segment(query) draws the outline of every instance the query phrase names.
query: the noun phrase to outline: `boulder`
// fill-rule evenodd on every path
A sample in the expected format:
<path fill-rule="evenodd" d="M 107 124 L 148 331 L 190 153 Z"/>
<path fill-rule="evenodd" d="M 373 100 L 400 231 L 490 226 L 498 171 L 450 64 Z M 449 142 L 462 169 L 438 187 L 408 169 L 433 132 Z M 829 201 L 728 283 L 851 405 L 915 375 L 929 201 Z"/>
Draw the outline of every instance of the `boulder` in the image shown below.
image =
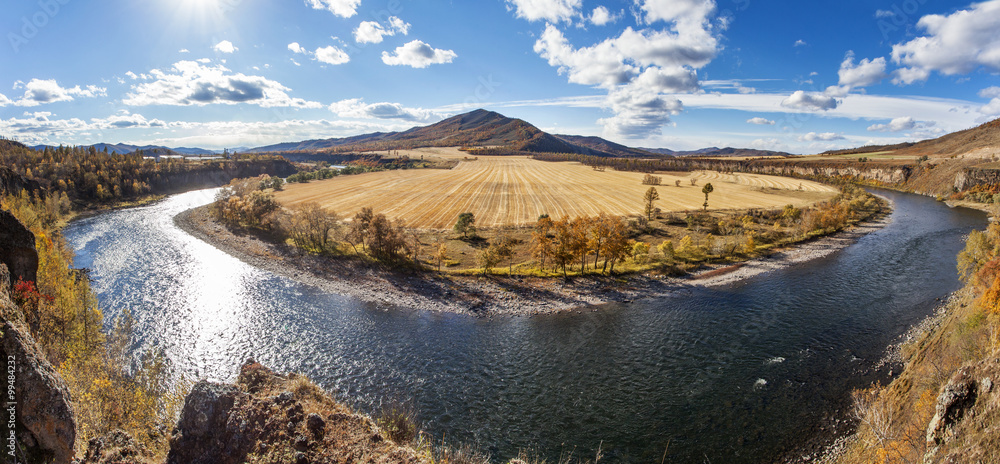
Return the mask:
<path fill-rule="evenodd" d="M 38 264 L 38 257 L 35 245 L 35 235 L 25 227 L 9 212 L 5 210 L 0 210 L 0 262 L 6 265 L 10 274 L 10 284 L 16 283 L 19 278 L 25 281 L 36 281 L 36 276 Z"/>
<path fill-rule="evenodd" d="M 950 432 L 957 422 L 962 419 L 968 409 L 975 405 L 977 396 L 977 384 L 971 373 L 971 367 L 963 367 L 956 372 L 942 390 L 937 401 L 935 413 L 929 424 L 926 435 L 926 441 L 929 448 L 942 444 L 950 438 Z"/>
<path fill-rule="evenodd" d="M 69 463 L 74 455 L 73 449 L 76 436 L 76 422 L 67 385 L 48 361 L 24 326 L 14 321 L 7 321 L 3 323 L 0 341 L 0 356 L 6 367 L 8 388 L 4 389 L 3 405 L 6 412 L 13 402 L 17 428 L 17 448 L 27 462 L 46 462 Z M 4 448 L 8 446 L 6 430 L 4 436 Z"/>
<path fill-rule="evenodd" d="M 239 398 L 247 396 L 238 386 L 201 381 L 193 387 L 186 400 L 170 443 L 170 449 L 167 459 L 167 464 L 206 464 L 224 462 L 222 458 L 227 455 L 227 448 L 238 447 L 241 443 L 234 443 L 233 438 L 227 429 L 231 411 Z"/>

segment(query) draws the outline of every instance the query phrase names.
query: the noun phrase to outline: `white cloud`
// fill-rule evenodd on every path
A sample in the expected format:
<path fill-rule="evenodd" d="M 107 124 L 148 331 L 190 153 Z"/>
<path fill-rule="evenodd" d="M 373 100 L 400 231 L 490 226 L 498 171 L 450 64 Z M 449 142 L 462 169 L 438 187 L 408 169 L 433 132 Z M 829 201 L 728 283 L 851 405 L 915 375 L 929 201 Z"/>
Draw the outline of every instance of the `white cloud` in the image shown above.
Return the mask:
<path fill-rule="evenodd" d="M 1000 97 L 1000 87 L 996 86 L 992 86 L 981 90 L 978 95 L 983 98 L 995 98 Z"/>
<path fill-rule="evenodd" d="M 394 53 L 382 52 L 382 61 L 388 65 L 404 65 L 416 68 L 425 68 L 432 64 L 439 64 L 450 63 L 458 56 L 453 50 L 434 49 L 429 45 L 419 40 L 415 40 L 396 48 Z"/>
<path fill-rule="evenodd" d="M 917 82 L 926 80 L 930 74 L 930 70 L 923 68 L 919 68 L 915 67 L 911 68 L 904 67 L 893 71 L 893 76 L 892 83 L 898 85 L 908 85 Z"/>
<path fill-rule="evenodd" d="M 138 128 L 164 128 L 168 126 L 164 121 L 157 119 L 148 120 L 140 114 L 133 114 L 126 110 L 122 110 L 117 114 L 102 119 L 96 118 L 91 118 L 91 129 L 115 129 Z"/>
<path fill-rule="evenodd" d="M 659 21 L 682 23 L 692 23 L 690 24 L 682 24 L 681 27 L 693 26 L 697 28 L 699 22 L 713 13 L 715 9 L 715 2 L 711 0 L 648 0 L 640 1 L 635 1 L 645 13 L 645 21 L 650 24 Z"/>
<path fill-rule="evenodd" d="M 908 84 L 926 79 L 933 70 L 948 75 L 967 74 L 982 66 L 994 72 L 1000 71 L 1000 35 L 996 32 L 1000 24 L 1000 0 L 991 0 L 985 2 L 972 4 L 968 9 L 960 10 L 949 15 L 926 15 L 917 22 L 917 28 L 924 30 L 927 34 L 903 43 L 892 45 L 892 61 L 907 67 L 898 71 L 893 83 Z"/>
<path fill-rule="evenodd" d="M 394 16 L 389 18 L 386 26 L 373 21 L 363 21 L 353 33 L 356 42 L 361 43 L 382 43 L 384 36 L 393 36 L 397 34 L 407 35 L 411 26 L 399 18 Z"/>
<path fill-rule="evenodd" d="M 506 0 L 508 10 L 514 10 L 517 17 L 531 21 L 545 20 L 554 23 L 558 23 L 564 21 L 570 22 L 574 16 L 579 15 L 579 10 L 582 4 L 582 0 Z"/>
<path fill-rule="evenodd" d="M 798 137 L 797 140 L 801 142 L 812 141 L 825 141 L 842 140 L 846 138 L 842 135 L 830 132 L 821 133 L 811 132 L 806 134 Z"/>
<path fill-rule="evenodd" d="M 876 84 L 887 77 L 885 72 L 886 68 L 886 62 L 885 58 L 881 57 L 871 60 L 865 58 L 855 65 L 854 60 L 854 54 L 851 50 L 846 56 L 842 63 L 838 72 L 839 80 L 839 85 L 853 88 L 860 87 L 864 87 Z"/>
<path fill-rule="evenodd" d="M 589 18 L 590 23 L 599 26 L 603 26 L 617 21 L 618 16 L 614 15 L 604 6 L 599 6 L 594 8 Z"/>
<path fill-rule="evenodd" d="M 789 108 L 812 111 L 825 111 L 837 108 L 838 104 L 837 100 L 833 97 L 820 93 L 810 93 L 800 90 L 795 92 L 781 102 L 781 106 Z"/>
<path fill-rule="evenodd" d="M 294 42 L 289 44 L 287 48 L 294 53 L 299 54 L 309 54 L 309 52 L 298 43 Z"/>
<path fill-rule="evenodd" d="M 977 110 L 981 113 L 990 116 L 995 116 L 1000 115 L 1000 98 L 993 98 L 990 102 L 982 106 Z"/>
<path fill-rule="evenodd" d="M 124 100 L 124 104 L 132 106 L 164 105 L 187 106 L 191 105 L 202 106 L 210 104 L 236 104 L 243 103 L 254 104 L 264 107 L 281 107 L 322 108 L 321 104 L 290 97 L 287 93 L 290 89 L 273 80 L 258 76 L 250 76 L 240 73 L 234 74 L 222 65 L 208 66 L 192 61 L 181 61 L 174 64 L 168 72 L 157 70 L 150 71 L 154 81 L 133 86 L 131 91 Z"/>
<path fill-rule="evenodd" d="M 775 121 L 771 120 L 761 117 L 755 117 L 745 121 L 750 124 L 761 125 L 775 125 Z"/>
<path fill-rule="evenodd" d="M 879 132 L 895 132 L 911 130 L 919 127 L 923 128 L 933 126 L 934 122 L 921 123 L 915 120 L 914 118 L 907 116 L 892 119 L 888 124 L 875 124 L 867 128 L 868 131 Z"/>
<path fill-rule="evenodd" d="M 350 61 L 350 57 L 346 52 L 335 46 L 319 47 L 315 52 L 316 60 L 325 63 L 333 65 L 338 65 L 346 63 Z"/>
<path fill-rule="evenodd" d="M 875 14 L 875 17 L 879 19 L 888 18 L 894 17 L 895 15 L 894 11 L 888 10 L 877 10 Z"/>
<path fill-rule="evenodd" d="M 239 50 L 230 40 L 224 40 L 214 45 L 213 49 L 217 52 L 227 54 L 231 54 Z"/>
<path fill-rule="evenodd" d="M 40 79 L 33 79 L 26 84 L 19 81 L 15 84 L 14 90 L 25 88 L 24 96 L 12 103 L 18 106 L 31 107 L 51 103 L 71 101 L 76 97 L 89 98 L 100 96 L 106 96 L 106 88 L 89 85 L 83 88 L 76 86 L 69 88 L 65 88 L 59 85 L 55 79 L 44 80 Z"/>
<path fill-rule="evenodd" d="M 327 10 L 337 16 L 348 18 L 354 16 L 357 12 L 357 8 L 360 4 L 362 0 L 305 0 L 306 5 L 310 6 L 314 9 Z"/>
<path fill-rule="evenodd" d="M 715 7 L 713 2 L 701 0 L 647 0 L 640 5 L 646 22 L 667 21 L 667 27 L 635 29 L 628 27 L 618 35 L 589 46 L 575 47 L 556 25 L 548 24 L 534 46 L 534 51 L 562 74 L 566 75 L 570 83 L 599 87 L 609 92 L 603 106 L 614 112 L 615 116 L 599 120 L 605 127 L 605 133 L 633 138 L 654 134 L 684 107 L 675 97 L 666 97 L 660 94 L 692 92 L 700 90 L 696 71 L 712 61 L 720 47 L 709 19 Z M 750 92 L 755 91 L 747 86 L 743 91 Z"/>
<path fill-rule="evenodd" d="M 599 119 L 598 123 L 604 126 L 604 131 L 607 135 L 627 138 L 631 139 L 644 138 L 657 133 L 666 125 L 671 122 L 670 117 L 680 113 L 683 109 L 683 103 L 676 98 L 662 96 L 652 88 L 641 85 L 628 84 L 610 91 L 607 102 L 615 116 Z"/>
<path fill-rule="evenodd" d="M 794 42 L 793 47 L 795 47 L 806 46 L 807 44 L 804 40 L 800 39 Z"/>
<path fill-rule="evenodd" d="M 2 94 L 0 94 L 0 107 L 6 106 L 11 104 L 13 103 L 9 98 Z"/>
<path fill-rule="evenodd" d="M 179 53 L 189 53 L 191 52 L 187 49 L 182 49 L 177 52 Z"/>
<path fill-rule="evenodd" d="M 416 122 L 431 122 L 443 119 L 443 115 L 430 110 L 419 108 L 408 108 L 398 103 L 381 102 L 368 104 L 357 98 L 335 102 L 329 106 L 329 110 L 341 117 L 363 119 L 395 119 Z"/>
<path fill-rule="evenodd" d="M 979 96 L 983 98 L 991 98 L 991 101 L 978 109 L 979 112 L 989 116 L 1000 115 L 1000 87 L 996 86 L 991 86 L 980 91 Z"/>

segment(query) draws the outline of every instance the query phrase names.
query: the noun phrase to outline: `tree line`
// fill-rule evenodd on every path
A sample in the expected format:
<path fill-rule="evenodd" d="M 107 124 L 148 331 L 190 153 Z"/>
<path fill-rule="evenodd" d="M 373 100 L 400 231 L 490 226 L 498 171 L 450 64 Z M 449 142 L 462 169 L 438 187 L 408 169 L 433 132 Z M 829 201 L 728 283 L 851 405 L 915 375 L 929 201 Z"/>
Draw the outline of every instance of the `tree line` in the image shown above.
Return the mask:
<path fill-rule="evenodd" d="M 67 195 L 70 200 L 85 203 L 110 203 L 139 198 L 145 195 L 163 193 L 193 186 L 208 186 L 237 177 L 255 176 L 264 173 L 287 175 L 294 173 L 294 167 L 282 158 L 270 155 L 234 155 L 229 159 L 194 161 L 171 158 L 148 159 L 139 151 L 127 154 L 109 154 L 106 148 L 100 151 L 93 147 L 47 147 L 42 150 L 34 150 L 17 143 L 7 142 L 0 145 L 0 163 L 29 179 L 37 180 L 49 194 Z"/>

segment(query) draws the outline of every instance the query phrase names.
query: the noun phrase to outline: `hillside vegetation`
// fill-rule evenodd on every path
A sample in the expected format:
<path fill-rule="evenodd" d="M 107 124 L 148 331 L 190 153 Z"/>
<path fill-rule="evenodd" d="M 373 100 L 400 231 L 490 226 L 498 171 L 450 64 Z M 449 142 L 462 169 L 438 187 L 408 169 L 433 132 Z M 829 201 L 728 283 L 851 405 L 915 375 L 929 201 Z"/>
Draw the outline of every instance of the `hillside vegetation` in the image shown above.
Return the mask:
<path fill-rule="evenodd" d="M 899 349 L 906 363 L 903 372 L 888 386 L 877 386 L 855 393 L 856 416 L 860 423 L 857 433 L 837 462 L 850 464 L 875 462 L 898 463 L 924 462 L 929 463 L 1000 463 L 1000 379 L 1000 224 L 992 223 L 985 232 L 972 231 L 958 260 L 958 268 L 967 285 L 951 298 L 940 316 Z"/>

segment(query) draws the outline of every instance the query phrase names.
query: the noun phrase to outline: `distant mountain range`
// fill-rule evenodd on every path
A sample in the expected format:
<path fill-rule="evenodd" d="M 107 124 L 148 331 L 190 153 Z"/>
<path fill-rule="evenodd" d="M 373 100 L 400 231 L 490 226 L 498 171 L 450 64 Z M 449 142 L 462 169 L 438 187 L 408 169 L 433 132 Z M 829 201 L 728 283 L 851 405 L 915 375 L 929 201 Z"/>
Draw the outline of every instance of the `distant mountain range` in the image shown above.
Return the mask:
<path fill-rule="evenodd" d="M 758 150 L 714 147 L 692 151 L 676 151 L 660 148 L 635 148 L 615 143 L 599 137 L 549 134 L 520 119 L 509 118 L 496 112 L 480 109 L 449 118 L 437 123 L 400 132 L 378 132 L 342 138 L 321 139 L 282 143 L 255 148 L 241 147 L 230 149 L 230 152 L 247 153 L 281 152 L 312 153 L 357 152 L 428 147 L 470 146 L 475 147 L 500 147 L 515 151 L 543 153 L 574 153 L 593 156 L 612 157 L 659 158 L 666 156 L 791 156 L 787 153 Z M 132 153 L 141 149 L 147 156 L 207 156 L 221 154 L 221 150 L 182 147 L 178 148 L 148 145 L 144 146 L 100 143 L 93 146 L 99 151 L 121 154 Z M 39 145 L 30 148 L 41 150 L 47 146 Z"/>
<path fill-rule="evenodd" d="M 173 148 L 162 146 L 157 146 L 151 145 L 141 146 L 125 144 L 116 144 L 100 143 L 92 145 L 97 151 L 103 151 L 106 149 L 109 153 L 118 154 L 129 154 L 141 150 L 148 156 L 211 156 L 221 154 L 223 150 L 211 150 L 199 148 L 191 148 L 185 147 Z M 36 145 L 29 147 L 36 150 L 43 150 L 46 148 L 58 148 L 54 146 L 44 145 Z M 229 150 L 232 151 L 248 150 L 244 147 Z"/>
<path fill-rule="evenodd" d="M 776 151 L 726 147 L 727 148 L 710 147 L 696 150 L 686 151 L 678 151 L 662 148 L 644 148 L 640 149 L 654 153 L 679 157 L 689 156 L 710 157 L 772 157 L 795 156 L 789 153 Z"/>

